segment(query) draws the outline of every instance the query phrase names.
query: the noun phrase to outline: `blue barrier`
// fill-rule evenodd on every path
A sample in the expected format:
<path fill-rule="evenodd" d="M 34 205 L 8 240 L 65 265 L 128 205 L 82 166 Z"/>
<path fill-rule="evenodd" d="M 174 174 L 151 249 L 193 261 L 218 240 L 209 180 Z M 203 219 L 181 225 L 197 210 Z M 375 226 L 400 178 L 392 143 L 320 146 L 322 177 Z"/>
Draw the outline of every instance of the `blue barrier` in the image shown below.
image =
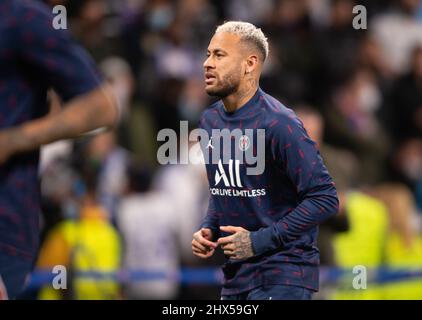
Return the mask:
<path fill-rule="evenodd" d="M 157 271 L 139 270 L 129 271 L 131 270 L 121 270 L 117 272 L 98 272 L 94 271 L 80 272 L 75 272 L 71 275 L 81 278 L 97 279 L 98 280 L 112 279 L 122 284 L 130 282 L 162 280 L 170 280 L 179 282 L 182 285 L 221 285 L 223 277 L 222 272 L 220 268 L 207 267 L 205 268 L 182 268 L 179 272 L 173 273 L 169 273 Z M 382 267 L 377 269 L 367 269 L 367 282 L 386 283 L 408 280 L 411 279 L 422 278 L 422 270 L 396 269 L 386 268 Z M 351 269 L 346 269 L 326 267 L 320 267 L 320 281 L 321 285 L 333 283 L 356 276 Z M 52 280 L 58 275 L 49 270 L 35 270 L 32 275 L 27 289 L 37 289 L 44 285 L 52 283 Z"/>

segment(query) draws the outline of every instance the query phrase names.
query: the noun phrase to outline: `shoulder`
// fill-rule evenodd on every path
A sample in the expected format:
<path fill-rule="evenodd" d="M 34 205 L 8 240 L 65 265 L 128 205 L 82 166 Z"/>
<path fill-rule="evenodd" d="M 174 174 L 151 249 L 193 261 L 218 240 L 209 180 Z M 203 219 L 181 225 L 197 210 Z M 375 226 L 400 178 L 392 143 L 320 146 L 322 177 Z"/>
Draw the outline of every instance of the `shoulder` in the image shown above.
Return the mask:
<path fill-rule="evenodd" d="M 10 19 L 10 24 L 14 25 L 30 30 L 34 25 L 39 24 L 40 18 L 52 20 L 53 16 L 52 9 L 45 4 L 39 1 L 19 0 L 0 0 L 0 13 L 1 19 L 6 18 Z"/>
<path fill-rule="evenodd" d="M 289 134 L 298 129 L 301 131 L 304 129 L 302 123 L 294 111 L 270 95 L 266 94 L 263 94 L 261 99 L 262 103 L 262 107 L 265 118 L 264 123 L 264 128 L 272 132 L 276 131 L 280 133 L 280 130 Z"/>
<path fill-rule="evenodd" d="M 45 14 L 52 15 L 52 9 L 46 4 L 41 1 L 25 0 L 16 0 L 12 1 L 14 5 L 14 8 L 20 10 L 30 10 L 34 12 L 35 13 L 40 13 Z"/>
<path fill-rule="evenodd" d="M 22 40 L 28 42 L 28 44 L 35 43 L 39 44 L 39 41 L 45 39 L 45 37 L 54 38 L 58 41 L 62 41 L 66 44 L 68 39 L 72 38 L 70 30 L 65 28 L 60 28 L 54 25 L 54 21 L 60 11 L 54 11 L 55 7 L 51 7 L 41 1 L 35 0 L 16 0 L 14 7 L 15 16 L 19 21 L 17 25 L 21 36 Z M 46 47 L 57 46 L 60 42 L 54 44 L 50 44 Z"/>
<path fill-rule="evenodd" d="M 52 21 L 53 17 L 53 9 L 48 6 L 44 3 L 40 1 L 18 0 L 14 1 L 13 0 L 12 11 L 14 14 L 19 16 L 20 20 L 20 25 L 26 26 L 30 26 L 35 23 L 39 23 L 40 20 L 48 21 Z"/>
<path fill-rule="evenodd" d="M 37 46 L 41 43 L 44 43 L 45 37 L 53 38 L 52 37 L 62 40 L 62 38 L 68 37 L 69 33 L 67 30 L 58 30 L 54 29 L 53 22 L 54 16 L 52 8 L 40 1 L 17 0 L 14 4 L 14 15 L 18 20 L 17 26 L 18 36 L 22 43 L 24 43 L 27 50 L 27 47 L 32 44 Z"/>

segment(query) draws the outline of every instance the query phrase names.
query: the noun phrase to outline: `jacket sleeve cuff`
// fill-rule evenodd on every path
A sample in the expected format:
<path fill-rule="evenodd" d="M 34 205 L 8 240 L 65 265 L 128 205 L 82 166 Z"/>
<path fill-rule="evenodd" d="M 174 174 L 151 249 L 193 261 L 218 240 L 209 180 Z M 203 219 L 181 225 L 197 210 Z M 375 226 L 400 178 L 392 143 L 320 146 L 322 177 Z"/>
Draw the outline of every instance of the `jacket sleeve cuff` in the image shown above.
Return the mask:
<path fill-rule="evenodd" d="M 259 255 L 271 250 L 278 249 L 281 245 L 278 239 L 278 237 L 274 236 L 273 229 L 272 225 L 270 227 L 259 229 L 258 231 L 254 231 L 250 233 L 251 241 L 254 255 Z"/>

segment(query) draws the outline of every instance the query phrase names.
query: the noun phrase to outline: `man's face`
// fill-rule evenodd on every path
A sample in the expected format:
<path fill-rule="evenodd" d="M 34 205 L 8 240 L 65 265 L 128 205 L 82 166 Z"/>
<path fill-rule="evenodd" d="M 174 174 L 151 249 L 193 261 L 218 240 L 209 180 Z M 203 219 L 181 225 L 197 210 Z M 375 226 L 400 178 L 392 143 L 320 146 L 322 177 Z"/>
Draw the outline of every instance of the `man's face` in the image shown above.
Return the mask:
<path fill-rule="evenodd" d="M 242 56 L 240 40 L 239 36 L 229 33 L 221 32 L 214 35 L 210 42 L 207 52 L 207 58 L 204 63 L 205 79 L 205 90 L 209 95 L 224 98 L 237 91 L 240 84 L 243 72 L 242 67 L 243 56 Z"/>

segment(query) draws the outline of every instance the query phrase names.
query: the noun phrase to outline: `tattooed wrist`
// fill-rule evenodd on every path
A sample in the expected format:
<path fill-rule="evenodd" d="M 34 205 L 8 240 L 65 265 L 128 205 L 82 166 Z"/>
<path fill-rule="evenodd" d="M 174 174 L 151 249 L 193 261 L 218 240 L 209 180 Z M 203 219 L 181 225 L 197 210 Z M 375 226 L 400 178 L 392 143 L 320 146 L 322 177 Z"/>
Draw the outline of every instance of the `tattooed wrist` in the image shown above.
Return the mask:
<path fill-rule="evenodd" d="M 235 253 L 235 258 L 238 259 L 245 259 L 253 256 L 254 254 L 252 246 L 252 240 L 251 242 L 250 232 L 246 230 L 239 232 L 236 235 L 234 240 L 236 248 Z"/>

